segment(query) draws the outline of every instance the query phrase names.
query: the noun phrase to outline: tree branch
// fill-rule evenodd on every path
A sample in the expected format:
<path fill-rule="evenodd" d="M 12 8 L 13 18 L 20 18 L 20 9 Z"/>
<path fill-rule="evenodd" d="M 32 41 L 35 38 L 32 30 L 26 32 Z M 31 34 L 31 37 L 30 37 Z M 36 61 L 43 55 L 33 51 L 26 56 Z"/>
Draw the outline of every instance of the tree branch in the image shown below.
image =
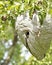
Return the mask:
<path fill-rule="evenodd" d="M 10 59 L 11 59 L 14 52 L 15 46 L 17 42 L 18 38 L 17 40 L 17 32 L 15 30 L 14 35 L 13 44 L 10 48 L 9 51 L 8 56 L 4 61 L 4 62 L 0 64 L 2 65 L 8 65 L 9 61 L 10 63 Z"/>

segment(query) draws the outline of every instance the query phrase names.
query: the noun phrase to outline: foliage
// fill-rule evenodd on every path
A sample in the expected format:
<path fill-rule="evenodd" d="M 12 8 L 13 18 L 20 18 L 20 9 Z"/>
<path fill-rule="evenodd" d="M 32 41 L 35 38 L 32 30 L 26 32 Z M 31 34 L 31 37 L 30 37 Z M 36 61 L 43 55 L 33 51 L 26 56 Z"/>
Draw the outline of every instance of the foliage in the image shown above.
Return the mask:
<path fill-rule="evenodd" d="M 20 14 L 25 13 L 28 9 L 30 16 L 31 19 L 32 17 L 32 16 L 36 9 L 39 13 L 40 23 L 42 24 L 44 19 L 46 15 L 46 13 L 48 13 L 52 15 L 52 0 L 40 0 L 42 1 L 34 0 L 1 0 L 3 1 L 0 0 L 0 64 L 2 60 L 5 52 L 9 50 L 11 48 L 6 48 L 5 45 L 7 42 L 7 45 L 9 40 L 13 40 L 14 39 L 15 25 L 16 17 Z M 14 55 L 13 53 L 11 60 L 10 58 L 10 63 L 12 63 L 12 65 L 52 65 L 52 43 L 51 43 L 49 51 L 49 53 L 47 53 L 46 57 L 44 57 L 46 58 L 41 61 L 35 60 L 37 59 L 31 56 L 28 60 L 28 61 L 23 57 L 20 56 L 21 52 L 21 49 L 22 45 L 20 41 L 20 44 L 17 44 L 13 47 L 15 48 L 14 51 Z"/>

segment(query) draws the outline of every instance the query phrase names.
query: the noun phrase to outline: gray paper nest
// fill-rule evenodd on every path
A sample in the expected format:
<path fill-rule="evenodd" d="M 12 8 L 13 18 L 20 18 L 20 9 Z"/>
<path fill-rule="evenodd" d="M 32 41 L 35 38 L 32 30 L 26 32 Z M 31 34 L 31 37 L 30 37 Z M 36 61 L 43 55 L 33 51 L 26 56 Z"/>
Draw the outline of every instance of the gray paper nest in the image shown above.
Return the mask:
<path fill-rule="evenodd" d="M 31 20 L 29 17 L 29 13 L 27 12 L 24 16 L 23 14 L 18 16 L 16 22 L 16 24 L 15 24 L 18 35 L 22 43 L 26 46 L 33 56 L 35 56 L 38 60 L 42 60 L 45 56 L 48 49 L 49 49 L 52 38 L 52 19 L 50 15 L 48 13 L 46 16 L 44 20 L 42 25 L 40 25 L 39 18 L 37 14 L 35 13 L 34 12 L 33 17 Z"/>

